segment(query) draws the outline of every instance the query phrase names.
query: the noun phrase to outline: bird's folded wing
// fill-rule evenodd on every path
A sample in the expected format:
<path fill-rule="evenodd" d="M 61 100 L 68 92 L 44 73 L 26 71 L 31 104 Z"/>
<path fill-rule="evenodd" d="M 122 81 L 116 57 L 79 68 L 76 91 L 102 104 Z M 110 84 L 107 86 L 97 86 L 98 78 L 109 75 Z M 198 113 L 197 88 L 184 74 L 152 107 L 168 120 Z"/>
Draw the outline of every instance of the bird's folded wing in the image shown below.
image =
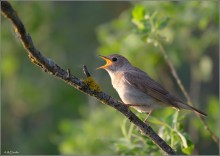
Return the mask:
<path fill-rule="evenodd" d="M 152 79 L 145 73 L 141 71 L 141 72 L 134 71 L 131 71 L 124 73 L 124 80 L 131 85 L 135 87 L 143 92 L 144 92 L 153 98 L 165 104 L 169 105 L 169 104 L 173 106 L 174 107 L 179 108 L 179 107 L 176 103 L 177 101 L 181 102 L 182 101 L 172 95 L 158 83 Z"/>

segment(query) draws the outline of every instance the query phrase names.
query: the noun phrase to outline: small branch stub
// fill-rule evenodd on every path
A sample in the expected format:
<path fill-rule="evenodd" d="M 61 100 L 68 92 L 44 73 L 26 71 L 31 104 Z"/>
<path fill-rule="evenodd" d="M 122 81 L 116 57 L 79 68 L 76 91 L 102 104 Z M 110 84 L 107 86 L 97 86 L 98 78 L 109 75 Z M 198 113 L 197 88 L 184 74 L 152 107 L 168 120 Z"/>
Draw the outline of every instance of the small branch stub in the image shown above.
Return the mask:
<path fill-rule="evenodd" d="M 88 71 L 87 67 L 84 65 L 83 64 L 83 68 L 84 74 L 85 74 L 87 78 L 91 76 L 91 75 Z"/>
<path fill-rule="evenodd" d="M 66 75 L 67 79 L 70 79 L 71 76 L 70 69 L 67 69 L 67 77 Z"/>

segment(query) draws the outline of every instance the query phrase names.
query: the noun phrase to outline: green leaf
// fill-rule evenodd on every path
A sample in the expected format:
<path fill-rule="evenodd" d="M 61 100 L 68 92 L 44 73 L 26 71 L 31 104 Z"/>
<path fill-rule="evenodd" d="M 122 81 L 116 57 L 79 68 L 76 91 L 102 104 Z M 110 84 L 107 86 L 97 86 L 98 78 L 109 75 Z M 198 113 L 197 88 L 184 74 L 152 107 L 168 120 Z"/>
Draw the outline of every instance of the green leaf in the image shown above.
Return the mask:
<path fill-rule="evenodd" d="M 143 30 L 144 28 L 144 24 L 142 22 L 132 19 L 132 22 L 139 28 L 137 29 Z"/>
<path fill-rule="evenodd" d="M 194 144 L 189 145 L 187 148 L 182 147 L 182 149 L 181 147 L 182 152 L 188 155 L 190 155 L 194 149 Z"/>
<path fill-rule="evenodd" d="M 180 112 L 176 111 L 173 116 L 172 125 L 172 127 L 176 130 L 177 129 L 178 119 L 179 113 Z"/>
<path fill-rule="evenodd" d="M 131 124 L 129 129 L 128 132 L 127 136 L 130 141 L 132 134 L 134 128 L 134 124 Z"/>
<path fill-rule="evenodd" d="M 190 138 L 190 136 L 186 133 L 182 134 L 184 135 L 184 137 L 186 140 L 188 146 L 187 147 L 181 146 L 182 148 L 181 149 L 183 153 L 190 155 L 194 149 L 194 145 Z"/>
<path fill-rule="evenodd" d="M 176 132 L 177 134 L 180 138 L 182 142 L 182 144 L 184 148 L 188 148 L 189 147 L 187 143 L 187 139 L 185 137 L 181 132 L 177 131 Z"/>
<path fill-rule="evenodd" d="M 165 28 L 168 24 L 170 20 L 170 18 L 169 17 L 165 17 L 161 19 L 158 23 L 158 29 L 162 29 Z"/>
<path fill-rule="evenodd" d="M 148 121 L 154 124 L 160 125 L 163 126 L 171 128 L 169 125 L 166 125 L 168 124 L 164 122 L 159 120 L 156 118 L 151 116 Z"/>
<path fill-rule="evenodd" d="M 143 20 L 145 15 L 145 8 L 141 5 L 136 5 L 132 11 L 132 16 L 134 20 L 139 21 Z"/>
<path fill-rule="evenodd" d="M 144 20 L 145 12 L 145 8 L 143 6 L 139 5 L 137 5 L 137 7 L 136 5 L 132 11 L 132 15 L 133 19 L 132 17 L 132 22 L 139 28 L 137 29 L 143 30 L 145 27 L 143 22 Z"/>
<path fill-rule="evenodd" d="M 128 136 L 126 129 L 126 120 L 124 119 L 121 126 L 121 130 L 124 137 L 127 138 Z"/>

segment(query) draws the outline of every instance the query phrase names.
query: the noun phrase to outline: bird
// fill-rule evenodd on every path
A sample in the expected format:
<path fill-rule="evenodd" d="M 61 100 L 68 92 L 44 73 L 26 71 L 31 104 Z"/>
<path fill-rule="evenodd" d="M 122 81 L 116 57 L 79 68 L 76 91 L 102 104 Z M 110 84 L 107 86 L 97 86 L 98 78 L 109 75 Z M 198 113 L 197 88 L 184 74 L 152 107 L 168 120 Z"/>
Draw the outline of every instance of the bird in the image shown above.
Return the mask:
<path fill-rule="evenodd" d="M 107 62 L 102 66 L 96 69 L 103 69 L 107 71 L 110 76 L 112 85 L 117 92 L 123 103 L 135 109 L 139 112 L 148 114 L 144 121 L 145 123 L 148 118 L 155 109 L 159 108 L 168 107 L 172 107 L 179 111 L 180 109 L 184 109 L 193 111 L 198 114 L 202 116 L 207 116 L 207 114 L 189 105 L 184 102 L 179 98 L 172 94 L 168 91 L 161 85 L 153 79 L 145 72 L 138 68 L 132 65 L 126 58 L 121 55 L 117 54 L 113 54 L 106 56 L 98 55 Z"/>

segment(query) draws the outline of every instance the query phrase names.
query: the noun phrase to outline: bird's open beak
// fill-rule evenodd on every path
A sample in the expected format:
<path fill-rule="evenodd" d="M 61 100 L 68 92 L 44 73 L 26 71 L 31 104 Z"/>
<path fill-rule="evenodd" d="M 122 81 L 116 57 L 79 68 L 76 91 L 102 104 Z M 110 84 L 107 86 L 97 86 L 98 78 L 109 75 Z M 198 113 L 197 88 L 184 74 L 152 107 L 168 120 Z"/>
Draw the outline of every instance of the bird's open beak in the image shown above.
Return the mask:
<path fill-rule="evenodd" d="M 99 57 L 100 57 L 106 61 L 106 64 L 102 66 L 97 68 L 98 69 L 103 69 L 107 67 L 112 64 L 112 63 L 111 59 L 107 58 L 107 57 L 99 55 Z"/>

